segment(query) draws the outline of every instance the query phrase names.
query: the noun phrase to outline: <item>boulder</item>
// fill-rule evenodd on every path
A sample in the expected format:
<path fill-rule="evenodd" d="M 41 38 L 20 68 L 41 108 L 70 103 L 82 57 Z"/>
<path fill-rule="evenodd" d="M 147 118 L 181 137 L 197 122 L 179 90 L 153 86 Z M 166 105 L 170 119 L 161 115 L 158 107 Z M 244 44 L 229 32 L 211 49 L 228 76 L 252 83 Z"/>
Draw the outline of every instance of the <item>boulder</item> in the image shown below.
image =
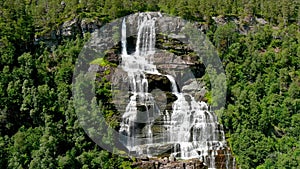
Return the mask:
<path fill-rule="evenodd" d="M 182 89 L 183 92 L 198 91 L 200 87 L 197 81 L 195 80 L 193 80 L 190 84 L 183 86 Z"/>

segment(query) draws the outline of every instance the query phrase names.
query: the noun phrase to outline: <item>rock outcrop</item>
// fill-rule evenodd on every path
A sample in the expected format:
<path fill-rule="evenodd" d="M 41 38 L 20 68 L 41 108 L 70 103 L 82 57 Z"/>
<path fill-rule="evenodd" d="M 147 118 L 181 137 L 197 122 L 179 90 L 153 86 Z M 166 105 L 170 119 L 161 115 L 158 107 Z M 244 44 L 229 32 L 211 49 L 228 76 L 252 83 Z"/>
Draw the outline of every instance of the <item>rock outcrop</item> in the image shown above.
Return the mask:
<path fill-rule="evenodd" d="M 62 39 L 70 38 L 74 38 L 79 35 L 81 37 L 83 37 L 85 33 L 89 32 L 91 33 L 97 30 L 104 25 L 100 21 L 84 18 L 73 18 L 73 19 L 63 22 L 56 30 L 52 30 L 41 35 L 39 35 L 35 36 L 34 44 L 37 45 L 41 42 L 42 42 L 47 46 L 49 47 L 54 46 L 59 44 Z"/>

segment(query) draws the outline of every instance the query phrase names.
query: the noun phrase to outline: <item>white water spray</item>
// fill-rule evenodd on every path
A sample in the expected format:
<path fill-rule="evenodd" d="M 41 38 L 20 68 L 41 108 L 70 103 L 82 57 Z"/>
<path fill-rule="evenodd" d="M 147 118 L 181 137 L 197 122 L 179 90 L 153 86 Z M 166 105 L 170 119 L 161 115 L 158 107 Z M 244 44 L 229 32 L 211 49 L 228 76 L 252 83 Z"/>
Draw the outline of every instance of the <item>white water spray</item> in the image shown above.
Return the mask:
<path fill-rule="evenodd" d="M 184 93 L 179 90 L 174 77 L 170 75 L 162 75 L 158 71 L 153 63 L 153 57 L 155 54 L 155 42 L 156 40 L 155 25 L 156 18 L 148 14 L 140 14 L 138 22 L 138 31 L 135 50 L 133 54 L 127 55 L 126 26 L 125 18 L 122 23 L 122 35 L 121 39 L 122 43 L 122 67 L 128 74 L 131 94 L 129 102 L 123 115 L 119 133 L 129 136 L 127 140 L 123 140 L 123 142 L 130 152 L 134 152 L 138 155 L 146 155 L 151 156 L 150 147 L 173 144 L 173 151 L 172 155 L 180 159 L 198 158 L 202 160 L 207 164 L 209 168 L 216 168 L 216 163 L 215 159 L 219 151 L 226 155 L 226 169 L 233 166 L 228 164 L 231 159 L 227 147 L 224 132 L 218 123 L 216 115 L 208 110 L 208 105 L 204 102 L 196 101 L 192 95 Z M 149 85 L 145 74 L 153 74 L 167 77 L 171 84 L 172 93 L 178 98 L 173 103 L 171 111 L 167 110 L 160 112 L 155 103 L 154 98 L 148 91 Z M 157 140 L 154 136 L 156 131 L 152 130 L 155 122 L 155 117 L 161 117 L 163 130 L 161 132 Z"/>

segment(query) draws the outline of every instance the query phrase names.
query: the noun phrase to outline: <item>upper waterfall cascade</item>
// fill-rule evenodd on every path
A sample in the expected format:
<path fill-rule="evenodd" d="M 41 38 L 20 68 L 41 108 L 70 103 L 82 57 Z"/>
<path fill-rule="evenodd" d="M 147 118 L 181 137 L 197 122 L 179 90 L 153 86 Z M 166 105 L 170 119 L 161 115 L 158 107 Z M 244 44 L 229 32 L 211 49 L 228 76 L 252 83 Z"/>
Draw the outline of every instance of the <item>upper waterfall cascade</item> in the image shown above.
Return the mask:
<path fill-rule="evenodd" d="M 153 62 L 155 53 L 156 33 L 156 21 L 158 18 L 146 13 L 141 13 L 138 18 L 138 22 L 135 52 L 131 54 L 127 54 L 127 37 L 126 18 L 123 19 L 121 32 L 122 56 L 121 68 L 127 72 L 130 92 L 130 98 L 123 114 L 119 132 L 124 135 L 127 136 L 125 140 L 121 140 L 130 152 L 142 155 L 152 156 L 154 153 L 153 147 L 158 146 L 171 145 L 172 149 L 170 153 L 174 156 L 181 159 L 199 158 L 210 168 L 216 168 L 216 158 L 220 153 L 224 158 L 225 168 L 234 168 L 233 159 L 227 146 L 224 132 L 221 125 L 219 124 L 215 113 L 210 111 L 208 105 L 202 101 L 198 101 L 189 93 L 182 92 L 176 83 L 175 79 L 172 75 L 159 72 Z M 172 104 L 172 110 L 165 110 L 161 111 L 156 103 L 153 95 L 149 91 L 149 84 L 146 74 L 153 74 L 166 77 L 170 81 L 172 94 L 177 98 Z M 155 121 L 159 116 L 161 127 L 158 133 L 153 127 Z M 145 108 L 141 111 L 139 107 Z"/>

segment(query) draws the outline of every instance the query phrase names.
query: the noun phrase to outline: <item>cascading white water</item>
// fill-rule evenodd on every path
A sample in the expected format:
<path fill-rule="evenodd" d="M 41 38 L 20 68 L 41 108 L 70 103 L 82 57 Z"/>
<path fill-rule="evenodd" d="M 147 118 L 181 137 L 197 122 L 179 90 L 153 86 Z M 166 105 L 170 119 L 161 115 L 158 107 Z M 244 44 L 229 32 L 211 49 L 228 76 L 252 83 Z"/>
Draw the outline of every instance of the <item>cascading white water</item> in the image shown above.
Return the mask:
<path fill-rule="evenodd" d="M 150 156 L 148 144 L 152 147 L 156 145 L 169 144 L 174 144 L 172 155 L 181 159 L 198 158 L 205 162 L 209 168 L 216 168 L 215 160 L 219 151 L 224 151 L 228 154 L 224 132 L 218 123 L 216 115 L 208 110 L 208 105 L 204 102 L 196 101 L 192 95 L 186 93 L 180 92 L 176 84 L 174 77 L 170 75 L 162 75 L 158 71 L 153 63 L 153 56 L 155 53 L 155 41 L 156 37 L 155 28 L 155 22 L 156 18 L 148 14 L 140 14 L 138 22 L 138 31 L 135 52 L 129 55 L 127 54 L 126 27 L 126 20 L 124 19 L 122 23 L 122 35 L 121 39 L 122 43 L 122 68 L 128 73 L 130 88 L 130 99 L 122 118 L 119 132 L 130 137 L 126 140 L 122 140 L 129 151 L 134 152 L 140 155 L 145 154 Z M 154 74 L 167 77 L 171 84 L 172 93 L 178 98 L 173 103 L 172 110 L 166 110 L 162 113 L 158 108 L 151 93 L 148 93 L 148 81 L 145 74 Z M 162 116 L 163 126 L 162 139 L 153 139 L 154 132 L 152 128 L 157 116 Z M 226 162 L 230 160 L 230 156 L 226 157 Z M 233 167 L 226 163 L 227 168 Z M 138 140 L 142 137 L 144 141 Z M 142 106 L 143 110 L 139 110 Z"/>
<path fill-rule="evenodd" d="M 121 31 L 122 35 L 121 39 L 122 38 L 121 40 L 122 46 L 122 56 L 126 56 L 127 54 L 127 50 L 126 37 L 127 33 L 125 32 L 127 31 L 126 26 L 126 22 L 125 17 L 122 22 L 122 27 L 121 27 L 122 29 Z"/>
<path fill-rule="evenodd" d="M 122 25 L 122 35 L 121 39 L 122 47 L 122 67 L 128 74 L 130 87 L 130 91 L 132 95 L 128 104 L 125 112 L 122 117 L 123 120 L 120 127 L 120 132 L 131 137 L 125 141 L 127 148 L 131 151 L 138 151 L 137 145 L 142 144 L 138 141 L 134 138 L 139 134 L 139 138 L 146 138 L 147 141 L 143 144 L 149 144 L 153 143 L 152 137 L 153 137 L 152 127 L 154 119 L 154 113 L 151 111 L 157 110 L 154 104 L 154 100 L 152 96 L 148 91 L 148 81 L 145 74 L 146 72 L 152 74 L 160 74 L 157 70 L 155 65 L 153 65 L 151 57 L 154 53 L 155 34 L 154 19 L 150 15 L 146 15 L 140 18 L 139 23 L 138 33 L 135 53 L 131 55 L 127 55 L 126 44 L 126 22 L 124 18 Z M 141 123 L 147 123 L 143 127 L 143 131 L 139 131 L 138 125 Z M 142 107 L 146 110 L 142 111 L 138 110 L 138 106 Z"/>

